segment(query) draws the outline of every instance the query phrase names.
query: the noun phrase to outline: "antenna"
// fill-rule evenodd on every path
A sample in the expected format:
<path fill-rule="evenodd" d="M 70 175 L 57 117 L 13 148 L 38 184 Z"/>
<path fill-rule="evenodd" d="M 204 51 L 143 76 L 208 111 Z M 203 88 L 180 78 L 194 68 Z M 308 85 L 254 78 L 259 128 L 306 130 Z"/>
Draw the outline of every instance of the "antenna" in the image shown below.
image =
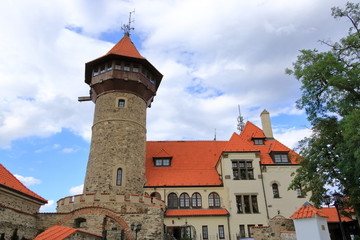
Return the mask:
<path fill-rule="evenodd" d="M 216 127 L 214 130 L 214 141 L 216 141 Z"/>
<path fill-rule="evenodd" d="M 239 132 L 240 134 L 243 130 L 245 125 L 244 120 L 244 119 L 241 114 L 240 105 L 238 105 L 239 115 L 237 119 L 238 123 L 237 125 L 237 129 Z"/>
<path fill-rule="evenodd" d="M 131 28 L 131 23 L 132 23 L 135 21 L 131 19 L 133 13 L 134 15 L 135 13 L 135 8 L 133 11 L 129 12 L 129 20 L 128 24 L 122 24 L 124 25 L 120 28 L 124 31 L 124 35 L 129 36 L 130 36 L 130 31 L 135 29 L 132 26 Z"/>

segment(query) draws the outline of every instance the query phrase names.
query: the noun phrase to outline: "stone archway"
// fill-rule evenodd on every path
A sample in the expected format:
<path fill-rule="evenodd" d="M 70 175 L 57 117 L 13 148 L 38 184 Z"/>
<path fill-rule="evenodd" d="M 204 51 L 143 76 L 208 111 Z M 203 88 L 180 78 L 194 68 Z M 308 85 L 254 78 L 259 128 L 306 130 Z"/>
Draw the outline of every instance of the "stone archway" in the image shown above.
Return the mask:
<path fill-rule="evenodd" d="M 101 207 L 96 207 L 88 206 L 90 207 L 86 207 L 75 210 L 67 214 L 56 223 L 58 225 L 63 225 L 69 222 L 70 221 L 80 217 L 84 215 L 85 214 L 97 214 L 102 215 L 108 217 L 114 221 L 119 224 L 119 225 L 124 231 L 126 238 L 127 239 L 134 240 L 134 238 L 131 230 L 128 224 L 120 217 L 116 215 L 116 213 L 109 209 Z"/>

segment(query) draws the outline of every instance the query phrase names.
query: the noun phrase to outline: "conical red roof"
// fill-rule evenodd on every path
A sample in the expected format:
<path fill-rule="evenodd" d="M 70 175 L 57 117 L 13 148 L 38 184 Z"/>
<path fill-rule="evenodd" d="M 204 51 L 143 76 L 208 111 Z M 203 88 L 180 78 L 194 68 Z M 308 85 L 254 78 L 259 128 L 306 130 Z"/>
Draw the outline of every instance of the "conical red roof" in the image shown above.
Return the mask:
<path fill-rule="evenodd" d="M 124 35 L 124 37 L 109 51 L 106 55 L 112 54 L 130 57 L 135 58 L 145 59 L 145 58 L 141 56 L 141 55 L 138 51 L 128 35 Z"/>

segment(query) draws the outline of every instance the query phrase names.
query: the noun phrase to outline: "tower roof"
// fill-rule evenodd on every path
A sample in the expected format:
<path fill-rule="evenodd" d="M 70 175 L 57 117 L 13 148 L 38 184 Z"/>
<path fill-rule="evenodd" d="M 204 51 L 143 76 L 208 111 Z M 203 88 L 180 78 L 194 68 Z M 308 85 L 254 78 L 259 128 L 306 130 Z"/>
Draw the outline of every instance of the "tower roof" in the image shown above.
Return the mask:
<path fill-rule="evenodd" d="M 48 201 L 30 190 L 24 185 L 13 175 L 1 164 L 0 165 L 0 186 L 4 186 L 4 187 L 28 196 L 36 199 L 39 201 L 46 203 Z"/>
<path fill-rule="evenodd" d="M 130 57 L 134 58 L 145 59 L 138 51 L 128 35 L 124 35 L 124 36 L 106 55 L 112 54 Z"/>

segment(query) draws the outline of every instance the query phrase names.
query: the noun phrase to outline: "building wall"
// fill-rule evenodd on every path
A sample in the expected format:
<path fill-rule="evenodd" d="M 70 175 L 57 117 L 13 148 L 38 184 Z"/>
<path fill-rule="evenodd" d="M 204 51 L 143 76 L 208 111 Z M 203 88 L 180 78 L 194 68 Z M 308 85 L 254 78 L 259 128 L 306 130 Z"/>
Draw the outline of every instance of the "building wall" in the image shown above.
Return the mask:
<path fill-rule="evenodd" d="M 17 193 L 13 191 L 10 191 L 6 189 L 0 188 L 0 202 L 1 204 L 30 214 L 34 214 L 39 211 L 40 207 L 42 203 L 36 201 L 31 198 L 25 196 Z"/>

